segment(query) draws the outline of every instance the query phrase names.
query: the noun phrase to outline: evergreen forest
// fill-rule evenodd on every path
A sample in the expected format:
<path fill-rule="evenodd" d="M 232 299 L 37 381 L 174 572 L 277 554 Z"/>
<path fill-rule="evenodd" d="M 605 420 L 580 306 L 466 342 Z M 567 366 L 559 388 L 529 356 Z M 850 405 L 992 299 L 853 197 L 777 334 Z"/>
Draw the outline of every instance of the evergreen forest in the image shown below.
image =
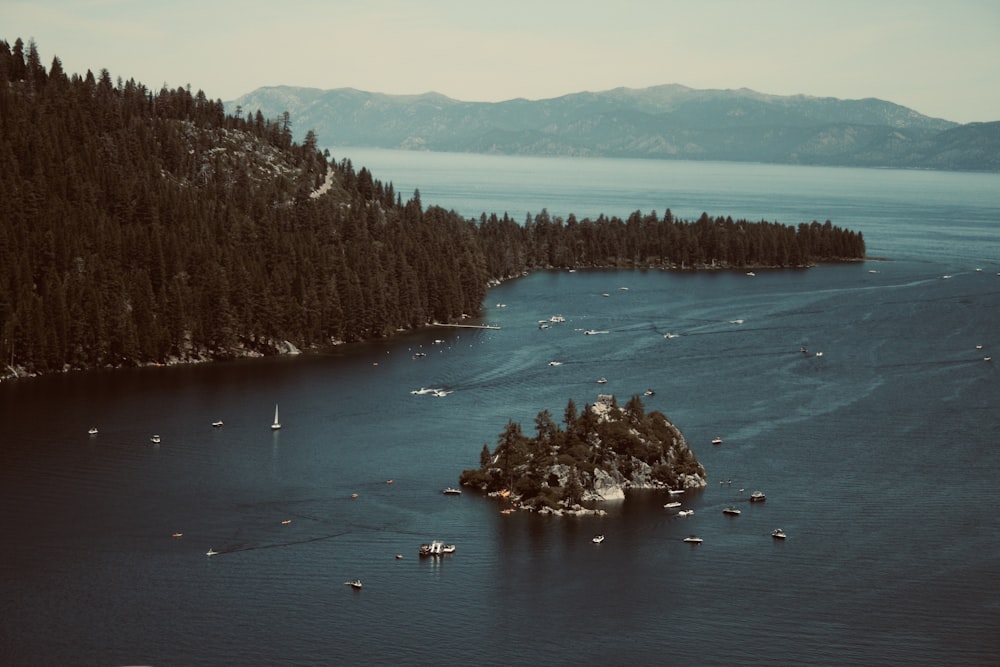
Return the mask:
<path fill-rule="evenodd" d="M 698 268 L 803 267 L 820 262 L 863 259 L 863 235 L 824 222 L 794 226 L 707 216 L 689 222 L 656 213 L 586 219 L 551 217 L 545 210 L 520 222 L 485 212 L 477 221 L 421 201 L 419 190 L 406 198 L 365 169 L 320 149 L 313 131 L 299 144 L 293 141 L 289 114 L 274 119 L 238 108 L 228 114 L 222 103 L 188 87 L 153 90 L 134 80 L 113 79 L 107 70 L 68 75 L 57 56 L 45 67 L 34 42 L 0 42 L 0 340 L 6 375 L 247 356 L 385 337 L 401 330 L 477 317 L 490 285 L 537 269 L 613 267 Z"/>

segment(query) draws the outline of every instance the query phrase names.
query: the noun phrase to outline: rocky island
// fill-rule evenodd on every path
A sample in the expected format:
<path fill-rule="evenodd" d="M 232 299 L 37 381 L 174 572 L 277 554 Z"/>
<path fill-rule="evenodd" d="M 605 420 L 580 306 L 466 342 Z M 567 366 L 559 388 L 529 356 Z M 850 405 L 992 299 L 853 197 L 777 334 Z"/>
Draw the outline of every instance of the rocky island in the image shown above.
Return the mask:
<path fill-rule="evenodd" d="M 512 505 L 543 512 L 562 513 L 593 513 L 582 504 L 624 498 L 625 489 L 698 489 L 706 486 L 705 470 L 691 451 L 682 432 L 660 411 L 647 412 L 640 397 L 636 394 L 621 408 L 613 395 L 603 394 L 579 412 L 571 398 L 565 409 L 561 428 L 546 409 L 535 417 L 535 437 L 525 436 L 519 423 L 510 421 L 499 435 L 497 446 L 492 450 L 484 443 L 480 456 L 480 468 L 462 471 L 460 484 L 509 501 Z"/>

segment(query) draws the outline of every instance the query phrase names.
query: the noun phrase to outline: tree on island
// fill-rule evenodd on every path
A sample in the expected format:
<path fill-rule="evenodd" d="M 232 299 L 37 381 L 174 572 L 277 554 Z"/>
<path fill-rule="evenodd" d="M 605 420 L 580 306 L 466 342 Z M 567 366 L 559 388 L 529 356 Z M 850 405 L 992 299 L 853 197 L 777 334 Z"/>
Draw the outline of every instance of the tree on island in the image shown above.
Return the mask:
<path fill-rule="evenodd" d="M 598 500 L 623 493 L 625 488 L 670 488 L 701 487 L 705 486 L 705 471 L 687 445 L 682 432 L 660 411 L 647 412 L 640 396 L 634 395 L 622 409 L 613 395 L 600 395 L 594 405 L 587 405 L 579 415 L 571 398 L 564 412 L 564 429 L 554 422 L 549 410 L 542 410 L 535 418 L 536 436 L 527 437 L 517 422 L 509 421 L 497 438 L 497 446 L 491 451 L 485 443 L 480 454 L 480 468 L 462 471 L 459 484 L 512 500 L 525 507 L 556 510 L 573 507 L 586 500 Z"/>

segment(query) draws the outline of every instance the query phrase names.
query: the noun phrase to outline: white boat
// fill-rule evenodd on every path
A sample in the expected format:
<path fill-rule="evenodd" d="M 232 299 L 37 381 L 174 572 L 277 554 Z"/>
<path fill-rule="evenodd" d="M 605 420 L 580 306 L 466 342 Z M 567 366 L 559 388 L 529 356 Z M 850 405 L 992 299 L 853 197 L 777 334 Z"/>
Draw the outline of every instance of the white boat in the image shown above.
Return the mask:
<path fill-rule="evenodd" d="M 722 510 L 723 513 L 729 515 L 737 516 L 741 514 L 740 510 L 734 507 L 730 506 Z"/>
<path fill-rule="evenodd" d="M 601 384 L 605 384 L 607 383 L 607 379 L 603 377 L 600 377 L 596 382 L 596 383 Z"/>
<path fill-rule="evenodd" d="M 782 529 L 778 528 L 772 531 L 772 537 L 776 539 L 785 539 L 787 536 L 785 532 Z"/>
<path fill-rule="evenodd" d="M 684 493 L 684 489 L 672 489 L 668 491 L 670 495 L 679 495 Z"/>
<path fill-rule="evenodd" d="M 762 502 L 766 500 L 765 494 L 759 491 L 754 491 L 751 495 L 749 499 L 750 503 L 757 502 Z"/>
<path fill-rule="evenodd" d="M 441 492 L 445 495 L 461 495 L 461 490 L 451 487 L 447 487 Z"/>
<path fill-rule="evenodd" d="M 551 361 L 547 364 L 550 366 L 558 366 L 562 365 L 562 362 L 556 361 Z"/>
<path fill-rule="evenodd" d="M 711 444 L 715 445 L 719 445 L 723 442 L 722 438 L 717 436 L 718 437 L 713 438 L 711 442 Z"/>
<path fill-rule="evenodd" d="M 550 317 L 549 322 L 554 323 L 562 323 L 566 321 L 565 317 L 561 315 L 552 315 L 554 316 Z"/>
<path fill-rule="evenodd" d="M 678 501 L 675 501 L 664 504 L 663 508 L 672 509 L 678 507 L 680 507 L 682 503 Z"/>
<path fill-rule="evenodd" d="M 703 539 L 694 535 L 691 535 L 683 539 L 684 542 L 692 544 L 701 544 L 703 541 Z"/>
<path fill-rule="evenodd" d="M 441 550 L 441 554 L 451 554 L 456 551 L 456 547 L 453 543 L 452 545 L 444 545 Z"/>
<path fill-rule="evenodd" d="M 88 430 L 88 434 L 92 436 L 98 434 L 98 430 L 96 427 L 92 427 Z"/>
<path fill-rule="evenodd" d="M 158 444 L 162 441 L 161 440 L 159 435 L 153 435 L 150 440 L 153 444 Z"/>
<path fill-rule="evenodd" d="M 598 534 L 600 535 L 596 535 L 592 538 L 592 542 L 598 544 L 603 542 L 605 538 L 606 537 L 602 534 Z"/>
<path fill-rule="evenodd" d="M 591 335 L 606 334 L 610 332 L 607 330 L 594 330 L 593 329 L 584 331 L 585 336 L 586 335 Z"/>
<path fill-rule="evenodd" d="M 356 590 L 362 588 L 362 582 L 358 579 L 354 579 L 356 580 L 344 582 L 344 585 L 350 586 Z"/>
<path fill-rule="evenodd" d="M 279 419 L 278 409 L 278 405 L 276 403 L 275 409 L 274 420 L 271 426 L 271 430 L 277 430 L 281 429 L 281 425 Z"/>
<path fill-rule="evenodd" d="M 212 422 L 212 426 L 217 428 L 223 426 L 223 421 L 219 420 Z"/>
<path fill-rule="evenodd" d="M 206 554 L 209 557 L 211 557 L 220 553 L 213 550 L 215 549 L 211 548 L 210 548 Z"/>
<path fill-rule="evenodd" d="M 681 510 L 677 513 L 679 517 L 680 516 L 689 516 L 694 514 L 694 510 L 692 509 L 687 509 L 685 510 Z"/>
<path fill-rule="evenodd" d="M 655 395 L 655 391 L 652 388 L 648 388 L 644 393 L 645 396 L 651 396 Z"/>
<path fill-rule="evenodd" d="M 428 544 L 422 544 L 419 550 L 419 556 L 440 556 L 448 552 L 445 551 L 446 545 L 441 541 L 436 540 Z"/>

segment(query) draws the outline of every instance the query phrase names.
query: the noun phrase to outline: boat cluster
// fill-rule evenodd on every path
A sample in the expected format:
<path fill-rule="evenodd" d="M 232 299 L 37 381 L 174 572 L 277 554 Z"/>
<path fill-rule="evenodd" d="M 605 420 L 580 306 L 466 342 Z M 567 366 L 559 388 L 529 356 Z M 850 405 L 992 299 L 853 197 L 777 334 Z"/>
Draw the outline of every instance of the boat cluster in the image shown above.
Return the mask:
<path fill-rule="evenodd" d="M 679 517 L 686 517 L 694 514 L 694 510 L 689 508 L 683 509 L 677 509 L 682 507 L 682 503 L 673 499 L 662 507 L 666 509 L 677 510 L 676 515 Z M 755 491 L 749 496 L 749 502 L 754 503 L 765 502 L 766 496 L 763 492 Z M 724 515 L 735 517 L 741 515 L 741 510 L 731 505 L 721 510 Z M 776 539 L 782 540 L 786 539 L 787 535 L 780 527 L 772 531 L 771 536 Z M 701 544 L 703 539 L 694 535 L 691 535 L 682 541 L 693 544 Z M 671 490 L 670 493 L 672 498 L 684 493 L 684 490 Z"/>

